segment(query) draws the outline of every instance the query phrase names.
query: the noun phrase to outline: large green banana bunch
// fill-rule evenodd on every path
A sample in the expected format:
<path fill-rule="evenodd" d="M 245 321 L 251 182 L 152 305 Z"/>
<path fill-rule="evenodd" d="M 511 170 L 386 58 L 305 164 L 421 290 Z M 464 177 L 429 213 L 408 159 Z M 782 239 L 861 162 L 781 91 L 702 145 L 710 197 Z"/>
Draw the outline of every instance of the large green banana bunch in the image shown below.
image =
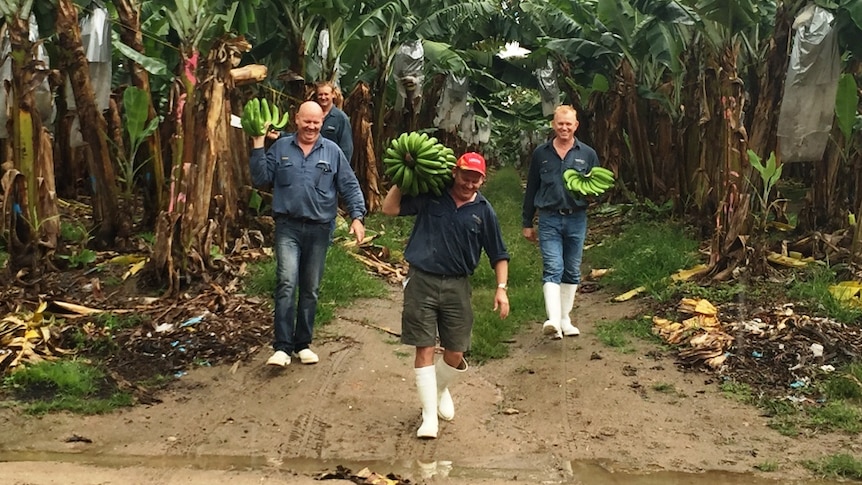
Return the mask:
<path fill-rule="evenodd" d="M 277 105 L 275 104 L 270 105 L 266 98 L 253 98 L 245 104 L 241 118 L 241 125 L 244 131 L 252 136 L 261 136 L 265 134 L 265 129 L 266 123 L 269 123 L 271 128 L 279 130 L 285 126 L 289 119 L 289 114 L 286 112 L 282 115 Z"/>
<path fill-rule="evenodd" d="M 452 180 L 452 172 L 457 160 L 452 149 L 442 144 L 434 137 L 430 137 L 425 133 L 409 132 L 403 133 L 393 140 L 387 149 L 383 161 L 386 173 L 395 185 L 399 186 L 404 194 L 412 196 L 429 192 L 440 196 Z"/>
<path fill-rule="evenodd" d="M 598 166 L 592 168 L 586 175 L 582 175 L 577 171 L 573 169 L 564 170 L 563 177 L 567 189 L 579 196 L 597 196 L 614 186 L 615 182 L 613 171 Z"/>

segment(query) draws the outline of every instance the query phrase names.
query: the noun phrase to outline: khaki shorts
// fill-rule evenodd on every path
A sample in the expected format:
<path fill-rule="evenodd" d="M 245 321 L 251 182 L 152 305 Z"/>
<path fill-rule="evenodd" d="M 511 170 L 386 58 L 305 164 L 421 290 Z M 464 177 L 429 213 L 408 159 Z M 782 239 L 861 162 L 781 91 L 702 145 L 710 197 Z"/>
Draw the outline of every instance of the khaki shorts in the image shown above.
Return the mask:
<path fill-rule="evenodd" d="M 432 347 L 436 345 L 438 334 L 441 346 L 445 349 L 457 352 L 466 352 L 470 348 L 473 317 L 471 302 L 472 292 L 468 276 L 458 277 L 435 275 L 411 268 L 405 281 L 402 317 L 402 343 L 418 347 Z"/>

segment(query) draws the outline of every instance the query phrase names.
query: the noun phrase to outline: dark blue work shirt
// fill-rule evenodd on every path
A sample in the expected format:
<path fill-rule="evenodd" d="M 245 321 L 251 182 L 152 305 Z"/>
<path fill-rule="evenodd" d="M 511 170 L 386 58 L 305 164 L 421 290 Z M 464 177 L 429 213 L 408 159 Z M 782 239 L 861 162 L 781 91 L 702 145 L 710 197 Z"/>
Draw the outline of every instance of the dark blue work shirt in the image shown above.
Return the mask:
<path fill-rule="evenodd" d="M 257 186 L 273 185 L 273 213 L 320 222 L 333 221 L 337 215 L 338 197 L 342 197 L 352 219 L 363 217 L 366 213 L 364 197 L 358 180 L 340 148 L 332 141 L 319 137 L 307 157 L 297 143 L 295 133 L 278 138 L 266 152 L 263 148 L 252 149 L 250 160 L 250 170 L 253 183 Z"/>
<path fill-rule="evenodd" d="M 577 197 L 566 188 L 563 176 L 564 171 L 571 168 L 582 174 L 586 174 L 594 167 L 600 165 L 598 157 L 594 149 L 582 142 L 576 139 L 573 147 L 569 150 L 564 159 L 560 158 L 551 140 L 540 145 L 533 152 L 528 174 L 523 205 L 522 220 L 522 227 L 528 228 L 533 226 L 533 218 L 537 209 L 542 210 L 562 210 L 582 208 L 587 208 L 588 202 L 582 197 Z"/>
<path fill-rule="evenodd" d="M 345 112 L 334 106 L 333 106 L 328 114 L 324 118 L 320 131 L 321 135 L 326 138 L 335 142 L 341 148 L 350 163 L 354 149 L 353 145 L 352 132 L 349 118 Z"/>
<path fill-rule="evenodd" d="M 458 208 L 448 191 L 439 196 L 424 194 L 414 197 L 402 196 L 399 215 L 416 215 L 414 226 L 405 251 L 405 258 L 412 266 L 429 273 L 453 276 L 470 276 L 478 266 L 482 248 L 487 253 L 492 269 L 500 260 L 510 260 L 500 229 L 496 214 L 491 205 L 480 193 L 476 193 L 476 198 Z"/>

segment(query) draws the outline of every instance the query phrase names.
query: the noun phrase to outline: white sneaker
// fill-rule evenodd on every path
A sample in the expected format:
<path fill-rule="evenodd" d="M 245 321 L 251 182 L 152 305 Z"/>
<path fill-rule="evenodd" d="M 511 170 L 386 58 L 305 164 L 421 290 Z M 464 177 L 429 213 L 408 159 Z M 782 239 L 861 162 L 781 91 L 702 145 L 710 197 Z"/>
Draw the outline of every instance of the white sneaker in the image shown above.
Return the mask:
<path fill-rule="evenodd" d="M 547 335 L 551 335 L 553 339 L 562 339 L 562 333 L 558 325 L 556 325 L 549 320 L 543 324 L 543 334 Z"/>
<path fill-rule="evenodd" d="M 564 319 L 561 323 L 561 330 L 563 335 L 568 336 L 576 336 L 581 333 L 577 327 L 573 326 L 570 319 Z"/>
<path fill-rule="evenodd" d="M 306 364 L 306 365 L 318 363 L 320 358 L 314 352 L 307 348 L 298 352 L 298 356 L 302 364 Z"/>
<path fill-rule="evenodd" d="M 287 367 L 291 362 L 291 358 L 286 352 L 282 351 L 277 351 L 267 360 L 266 364 L 272 366 Z"/>

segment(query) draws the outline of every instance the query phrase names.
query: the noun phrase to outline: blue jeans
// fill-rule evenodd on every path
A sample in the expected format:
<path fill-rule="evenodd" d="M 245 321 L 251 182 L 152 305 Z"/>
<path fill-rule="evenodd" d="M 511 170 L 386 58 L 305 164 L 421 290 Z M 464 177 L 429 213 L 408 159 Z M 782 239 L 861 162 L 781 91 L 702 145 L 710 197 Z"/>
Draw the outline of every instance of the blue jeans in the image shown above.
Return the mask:
<path fill-rule="evenodd" d="M 327 223 L 305 222 L 285 217 L 277 217 L 275 221 L 276 288 L 274 294 L 275 308 L 273 349 L 289 353 L 298 352 L 308 347 L 312 340 L 320 283 L 324 269 L 327 251 L 331 241 L 331 236 L 334 229 L 334 221 Z"/>
<path fill-rule="evenodd" d="M 539 244 L 543 262 L 543 272 L 542 279 L 543 283 L 553 283 L 580 284 L 581 276 L 580 269 L 587 226 L 587 216 L 585 210 L 578 210 L 571 214 L 564 215 L 554 211 L 539 211 L 538 232 Z"/>

